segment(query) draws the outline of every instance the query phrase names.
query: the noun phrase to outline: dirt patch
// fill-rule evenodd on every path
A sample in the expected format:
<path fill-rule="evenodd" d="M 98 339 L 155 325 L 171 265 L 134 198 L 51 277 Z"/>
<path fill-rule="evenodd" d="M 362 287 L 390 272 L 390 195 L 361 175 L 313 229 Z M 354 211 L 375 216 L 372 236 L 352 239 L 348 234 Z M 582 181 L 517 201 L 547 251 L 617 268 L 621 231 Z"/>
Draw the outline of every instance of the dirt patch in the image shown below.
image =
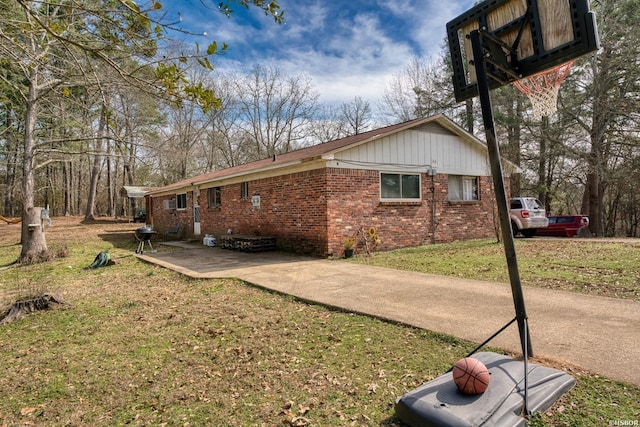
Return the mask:
<path fill-rule="evenodd" d="M 142 225 L 127 221 L 126 219 L 116 219 L 106 217 L 102 219 L 90 220 L 86 220 L 82 217 L 78 216 L 68 216 L 66 217 L 53 217 L 51 226 L 45 225 L 45 231 L 48 240 L 75 241 L 80 241 L 87 238 L 87 236 L 94 236 L 106 233 L 129 233 L 129 237 L 133 237 L 135 229 Z M 21 224 L 6 224 L 0 222 L 0 245 L 19 244 L 20 238 Z"/>

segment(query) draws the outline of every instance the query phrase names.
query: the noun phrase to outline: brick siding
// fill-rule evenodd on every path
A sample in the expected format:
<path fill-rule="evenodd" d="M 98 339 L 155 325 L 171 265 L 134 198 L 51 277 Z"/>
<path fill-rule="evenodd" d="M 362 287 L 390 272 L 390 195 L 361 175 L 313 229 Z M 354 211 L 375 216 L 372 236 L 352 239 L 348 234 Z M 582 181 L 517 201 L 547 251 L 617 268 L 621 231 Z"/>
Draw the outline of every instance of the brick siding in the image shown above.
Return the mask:
<path fill-rule="evenodd" d="M 180 223 L 181 229 L 180 235 L 185 236 L 193 232 L 193 192 L 187 192 L 187 200 L 186 204 L 187 208 L 178 210 L 175 209 L 171 210 L 164 209 L 164 200 L 174 199 L 175 195 L 159 197 L 153 197 L 151 202 L 153 205 L 151 210 L 153 216 L 152 220 L 154 229 L 160 233 L 164 233 L 168 229 L 174 227 Z"/>
<path fill-rule="evenodd" d="M 343 256 L 343 238 L 355 233 L 362 227 L 367 230 L 374 225 L 381 240 L 377 250 L 385 250 L 429 244 L 434 240 L 438 243 L 495 236 L 494 219 L 495 205 L 490 177 L 479 177 L 480 200 L 472 202 L 449 202 L 448 197 L 448 175 L 435 175 L 433 182 L 430 176 L 422 175 L 422 201 L 406 203 L 389 203 L 380 201 L 379 171 L 335 168 L 326 168 L 252 181 L 248 181 L 249 197 L 241 199 L 241 183 L 221 187 L 221 206 L 207 207 L 207 189 L 200 190 L 201 224 L 202 234 L 223 235 L 230 229 L 235 234 L 249 234 L 275 237 L 279 248 L 316 256 Z M 187 192 L 187 210 L 164 210 L 163 200 L 174 197 L 153 197 L 154 226 L 161 232 L 179 222 L 184 226 L 186 235 L 193 235 L 192 192 Z M 436 197 L 435 210 L 436 225 L 433 237 L 432 208 L 432 186 Z M 252 196 L 260 196 L 260 207 L 253 206 Z M 364 249 L 360 243 L 359 254 Z"/>
<path fill-rule="evenodd" d="M 448 175 L 435 175 L 433 185 L 436 196 L 435 211 L 436 225 L 434 239 L 433 232 L 432 178 L 423 173 L 421 177 L 422 187 L 422 200 L 418 202 L 380 202 L 379 171 L 372 171 L 337 169 L 328 169 L 328 192 L 331 196 L 328 203 L 329 221 L 329 255 L 342 256 L 344 238 L 356 232 L 362 227 L 366 230 L 373 226 L 381 240 L 376 250 L 384 251 L 406 247 L 412 247 L 429 244 L 433 241 L 439 243 L 494 236 L 493 213 L 494 202 L 491 177 L 480 177 L 480 200 L 472 202 L 449 202 L 448 197 Z M 361 238 L 356 253 L 365 250 Z"/>

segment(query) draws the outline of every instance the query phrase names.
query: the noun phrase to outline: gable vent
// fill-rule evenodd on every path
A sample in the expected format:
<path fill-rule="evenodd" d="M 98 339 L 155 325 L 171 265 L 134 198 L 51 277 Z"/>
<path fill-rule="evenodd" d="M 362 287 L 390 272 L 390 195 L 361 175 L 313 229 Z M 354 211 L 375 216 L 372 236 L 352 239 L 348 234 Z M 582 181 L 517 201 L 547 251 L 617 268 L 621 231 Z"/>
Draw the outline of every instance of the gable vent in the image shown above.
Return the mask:
<path fill-rule="evenodd" d="M 423 132 L 435 134 L 450 135 L 454 135 L 452 132 L 446 129 L 437 123 L 433 122 L 430 122 L 419 125 L 411 129 Z"/>

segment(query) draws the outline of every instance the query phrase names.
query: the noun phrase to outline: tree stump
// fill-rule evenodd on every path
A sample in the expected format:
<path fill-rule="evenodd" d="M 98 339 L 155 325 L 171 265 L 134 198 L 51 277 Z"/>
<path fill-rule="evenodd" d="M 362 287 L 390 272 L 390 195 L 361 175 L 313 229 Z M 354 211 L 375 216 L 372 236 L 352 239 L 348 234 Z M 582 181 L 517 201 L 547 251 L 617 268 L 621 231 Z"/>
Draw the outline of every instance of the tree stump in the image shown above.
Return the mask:
<path fill-rule="evenodd" d="M 28 314 L 37 311 L 49 309 L 52 303 L 66 305 L 66 304 L 60 297 L 46 293 L 40 296 L 27 299 L 19 300 L 11 305 L 0 318 L 0 325 L 8 323 L 22 318 Z"/>

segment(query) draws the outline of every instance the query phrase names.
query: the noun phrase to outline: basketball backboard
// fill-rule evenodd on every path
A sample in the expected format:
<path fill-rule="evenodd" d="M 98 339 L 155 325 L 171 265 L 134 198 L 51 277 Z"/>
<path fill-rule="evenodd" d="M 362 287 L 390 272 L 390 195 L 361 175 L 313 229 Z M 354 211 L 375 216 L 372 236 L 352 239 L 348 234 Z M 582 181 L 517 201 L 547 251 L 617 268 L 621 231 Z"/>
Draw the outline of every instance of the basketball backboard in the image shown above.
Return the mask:
<path fill-rule="evenodd" d="M 598 49 L 599 43 L 594 14 L 589 9 L 588 0 L 485 0 L 451 21 L 446 25 L 453 68 L 455 97 L 458 102 L 477 96 L 476 78 L 471 44 L 468 36 L 472 31 L 480 30 L 483 35 L 483 45 L 487 62 L 487 72 L 489 79 L 489 85 L 493 89 L 564 63 Z"/>

